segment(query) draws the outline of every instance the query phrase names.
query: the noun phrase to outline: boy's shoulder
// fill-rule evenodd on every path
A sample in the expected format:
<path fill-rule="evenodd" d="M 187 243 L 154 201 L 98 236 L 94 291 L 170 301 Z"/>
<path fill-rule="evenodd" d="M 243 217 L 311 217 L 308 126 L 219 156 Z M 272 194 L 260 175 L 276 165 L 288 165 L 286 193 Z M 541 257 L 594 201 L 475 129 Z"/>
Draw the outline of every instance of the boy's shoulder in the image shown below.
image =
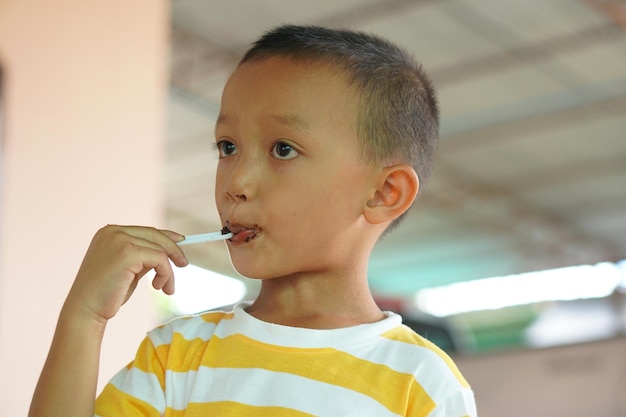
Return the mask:
<path fill-rule="evenodd" d="M 415 363 L 419 369 L 428 369 L 429 373 L 442 375 L 447 374 L 451 374 L 462 387 L 469 388 L 469 385 L 459 370 L 452 358 L 444 351 L 431 341 L 420 335 L 406 325 L 394 327 L 382 336 L 396 342 L 399 346 L 397 354 Z"/>

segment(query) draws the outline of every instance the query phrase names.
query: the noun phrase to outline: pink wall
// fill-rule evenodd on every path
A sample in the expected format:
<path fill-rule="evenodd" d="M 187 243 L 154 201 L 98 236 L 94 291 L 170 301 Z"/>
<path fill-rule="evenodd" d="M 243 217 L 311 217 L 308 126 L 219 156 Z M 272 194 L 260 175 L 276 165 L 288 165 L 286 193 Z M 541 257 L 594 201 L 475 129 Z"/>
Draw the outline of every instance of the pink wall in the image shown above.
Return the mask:
<path fill-rule="evenodd" d="M 164 149 L 165 102 L 167 83 L 167 44 L 169 11 L 167 2 L 153 0 L 85 2 L 78 0 L 1 0 L 0 5 L 0 55 L 7 77 L 5 85 L 5 141 L 0 177 L 0 408 L 0 415 L 26 415 L 32 393 L 51 340 L 57 315 L 93 233 L 107 223 L 160 225 L 162 221 L 161 171 Z M 156 317 L 149 289 L 144 285 L 109 327 L 105 341 L 100 385 L 129 360 L 145 331 L 155 324 Z"/>

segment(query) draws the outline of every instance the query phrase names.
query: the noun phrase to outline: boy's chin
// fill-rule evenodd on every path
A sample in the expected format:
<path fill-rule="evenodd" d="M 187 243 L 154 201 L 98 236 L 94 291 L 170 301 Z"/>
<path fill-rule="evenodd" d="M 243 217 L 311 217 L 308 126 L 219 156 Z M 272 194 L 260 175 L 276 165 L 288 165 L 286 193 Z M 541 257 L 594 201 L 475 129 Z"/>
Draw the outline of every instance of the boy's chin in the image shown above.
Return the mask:
<path fill-rule="evenodd" d="M 294 271 L 287 271 L 269 270 L 264 266 L 256 266 L 243 262 L 238 262 L 231 257 L 231 264 L 234 270 L 241 276 L 248 279 L 260 281 L 272 280 L 295 275 Z"/>
<path fill-rule="evenodd" d="M 274 276 L 261 269 L 264 269 L 249 264 L 251 263 L 239 260 L 235 256 L 234 258 L 231 252 L 230 257 L 231 265 L 237 274 L 245 278 L 255 280 L 261 280 L 273 278 Z"/>

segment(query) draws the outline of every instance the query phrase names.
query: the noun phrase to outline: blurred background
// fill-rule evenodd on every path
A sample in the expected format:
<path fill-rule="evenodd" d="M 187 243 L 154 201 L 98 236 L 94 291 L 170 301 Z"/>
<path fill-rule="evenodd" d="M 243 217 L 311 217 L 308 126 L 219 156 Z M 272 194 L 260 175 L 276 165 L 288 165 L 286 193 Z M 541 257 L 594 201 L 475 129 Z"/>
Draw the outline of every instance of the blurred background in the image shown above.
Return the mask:
<path fill-rule="evenodd" d="M 480 416 L 626 416 L 626 42 L 626 2 L 618 0 L 473 0 L 223 1 L 191 0 L 85 3 L 73 0 L 48 5 L 42 0 L 0 1 L 0 226 L 0 374 L 15 377 L 2 383 L 0 410 L 7 415 L 23 415 L 45 357 L 59 309 L 93 232 L 107 223 L 150 224 L 192 234 L 221 229 L 213 201 L 216 156 L 211 146 L 222 87 L 245 49 L 267 29 L 285 23 L 345 27 L 379 34 L 410 50 L 423 65 L 438 90 L 442 115 L 440 144 L 434 173 L 403 225 L 378 244 L 369 268 L 371 286 L 381 307 L 403 313 L 405 322 L 452 354 L 476 392 Z M 176 297 L 158 296 L 145 285 L 111 324 L 103 350 L 103 382 L 130 359 L 145 330 L 170 317 L 222 306 L 255 296 L 258 283 L 241 278 L 233 271 L 223 243 L 209 243 L 185 249 L 194 266 L 180 271 Z"/>

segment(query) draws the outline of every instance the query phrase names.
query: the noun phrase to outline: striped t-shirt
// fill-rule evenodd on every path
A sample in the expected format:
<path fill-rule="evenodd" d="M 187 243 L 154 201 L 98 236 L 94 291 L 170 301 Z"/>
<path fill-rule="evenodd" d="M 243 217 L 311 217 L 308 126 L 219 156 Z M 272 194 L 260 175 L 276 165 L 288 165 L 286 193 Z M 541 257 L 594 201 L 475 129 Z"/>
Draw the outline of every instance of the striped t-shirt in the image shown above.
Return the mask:
<path fill-rule="evenodd" d="M 380 322 L 330 330 L 305 329 L 272 324 L 253 318 L 240 304 L 231 312 L 212 312 L 176 319 L 151 331 L 143 341 L 134 360 L 108 383 L 96 402 L 96 416 L 172 416 L 273 416 L 372 416 L 459 417 L 476 415 L 473 393 L 453 362 L 442 351 L 401 323 L 401 316 L 386 312 L 387 317 Z"/>

